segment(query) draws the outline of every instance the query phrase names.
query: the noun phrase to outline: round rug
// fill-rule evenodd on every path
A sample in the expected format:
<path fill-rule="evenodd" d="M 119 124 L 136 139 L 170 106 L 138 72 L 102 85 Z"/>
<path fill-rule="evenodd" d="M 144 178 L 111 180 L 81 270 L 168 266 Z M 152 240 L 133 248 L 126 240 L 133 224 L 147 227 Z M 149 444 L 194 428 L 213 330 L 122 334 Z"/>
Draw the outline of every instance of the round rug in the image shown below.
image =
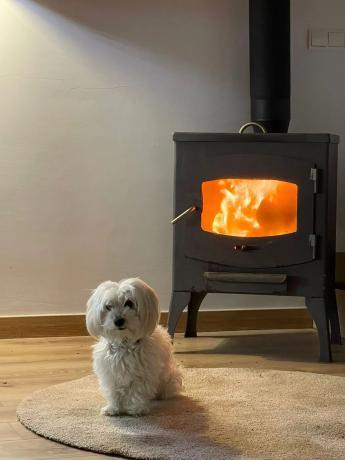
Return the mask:
<path fill-rule="evenodd" d="M 100 415 L 100 409 L 104 402 L 99 392 L 96 378 L 92 375 L 35 392 L 21 403 L 17 410 L 18 418 L 26 427 L 40 435 L 65 444 L 100 453 L 115 454 L 137 459 L 195 460 L 268 459 L 339 459 L 345 457 L 345 378 L 308 373 L 250 369 L 184 369 L 185 394 L 173 400 L 152 402 L 152 412 L 147 416 L 137 418 L 128 416 L 110 417 Z"/>

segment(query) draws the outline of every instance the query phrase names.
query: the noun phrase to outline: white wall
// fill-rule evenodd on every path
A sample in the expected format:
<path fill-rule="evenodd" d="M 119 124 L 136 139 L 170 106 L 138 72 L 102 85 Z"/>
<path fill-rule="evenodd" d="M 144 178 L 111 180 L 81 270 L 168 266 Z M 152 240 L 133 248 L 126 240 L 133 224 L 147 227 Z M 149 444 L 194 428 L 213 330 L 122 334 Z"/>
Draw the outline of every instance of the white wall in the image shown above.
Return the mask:
<path fill-rule="evenodd" d="M 292 0 L 292 28 L 291 33 L 292 71 L 292 114 L 291 131 L 322 132 L 329 132 L 340 135 L 341 141 L 339 148 L 338 173 L 338 204 L 337 227 L 337 251 L 345 251 L 345 112 L 345 48 L 307 49 L 307 30 L 311 28 L 332 29 L 345 29 L 345 0 Z"/>
<path fill-rule="evenodd" d="M 1 144 L 0 193 L 0 314 L 62 313 L 82 311 L 90 289 L 103 280 L 139 275 L 158 289 L 163 309 L 167 309 L 171 285 L 171 227 L 173 183 L 173 131 L 235 131 L 249 116 L 248 5 L 244 0 L 116 0 L 17 0 L 0 0 L 0 140 Z M 330 131 L 344 136 L 345 94 L 342 87 L 345 69 L 345 49 L 310 53 L 306 47 L 306 31 L 308 27 L 327 26 L 345 28 L 345 2 L 339 1 L 293 0 L 292 5 L 293 131 Z M 303 305 L 302 299 L 234 296 L 212 296 L 204 307 L 266 307 Z M 341 196 L 339 205 L 338 248 L 345 250 L 344 204 Z M 344 192 L 345 159 L 340 155 L 340 188 Z"/>

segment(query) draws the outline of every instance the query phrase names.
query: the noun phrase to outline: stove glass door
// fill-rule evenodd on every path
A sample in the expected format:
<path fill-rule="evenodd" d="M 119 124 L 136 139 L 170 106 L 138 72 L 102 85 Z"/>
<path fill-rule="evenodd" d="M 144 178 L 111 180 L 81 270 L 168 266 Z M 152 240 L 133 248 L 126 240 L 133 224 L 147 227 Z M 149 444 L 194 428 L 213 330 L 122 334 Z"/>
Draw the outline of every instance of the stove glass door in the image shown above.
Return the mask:
<path fill-rule="evenodd" d="M 241 237 L 264 237 L 290 234 L 297 232 L 297 210 L 298 188 L 297 184 L 280 180 L 264 179 L 227 178 L 202 182 L 202 202 L 201 227 L 204 231 L 223 235 Z"/>

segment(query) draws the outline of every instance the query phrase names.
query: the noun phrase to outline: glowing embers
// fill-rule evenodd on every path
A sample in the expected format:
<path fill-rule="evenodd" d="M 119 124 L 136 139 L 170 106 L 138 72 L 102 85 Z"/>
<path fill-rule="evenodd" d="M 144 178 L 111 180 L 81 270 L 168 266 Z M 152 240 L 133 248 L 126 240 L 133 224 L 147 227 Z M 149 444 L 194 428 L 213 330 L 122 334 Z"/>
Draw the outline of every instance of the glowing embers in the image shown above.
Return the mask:
<path fill-rule="evenodd" d="M 236 179 L 231 178 L 202 182 L 203 209 L 201 219 L 201 227 L 205 231 L 224 235 L 246 237 L 259 237 L 289 234 L 297 231 L 297 198 L 298 188 L 296 184 L 277 180 L 255 179 Z"/>

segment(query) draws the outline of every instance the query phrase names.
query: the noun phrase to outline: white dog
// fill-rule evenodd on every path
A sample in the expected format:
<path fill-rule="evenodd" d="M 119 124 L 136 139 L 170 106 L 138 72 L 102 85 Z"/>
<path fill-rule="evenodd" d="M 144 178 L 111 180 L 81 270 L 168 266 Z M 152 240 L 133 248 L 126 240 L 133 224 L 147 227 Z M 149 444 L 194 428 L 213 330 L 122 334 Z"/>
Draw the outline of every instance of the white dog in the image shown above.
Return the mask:
<path fill-rule="evenodd" d="M 99 380 L 101 389 L 108 403 L 102 410 L 102 414 L 111 416 L 120 414 L 141 415 L 148 413 L 149 409 L 149 401 L 155 399 L 165 399 L 175 396 L 181 391 L 182 383 L 181 373 L 173 357 L 170 337 L 165 329 L 158 325 L 159 315 L 159 308 L 157 296 L 151 287 L 138 278 L 124 279 L 119 282 L 106 281 L 99 285 L 94 291 L 87 304 L 86 325 L 90 335 L 101 338 L 94 347 L 93 356 L 93 368 Z"/>

